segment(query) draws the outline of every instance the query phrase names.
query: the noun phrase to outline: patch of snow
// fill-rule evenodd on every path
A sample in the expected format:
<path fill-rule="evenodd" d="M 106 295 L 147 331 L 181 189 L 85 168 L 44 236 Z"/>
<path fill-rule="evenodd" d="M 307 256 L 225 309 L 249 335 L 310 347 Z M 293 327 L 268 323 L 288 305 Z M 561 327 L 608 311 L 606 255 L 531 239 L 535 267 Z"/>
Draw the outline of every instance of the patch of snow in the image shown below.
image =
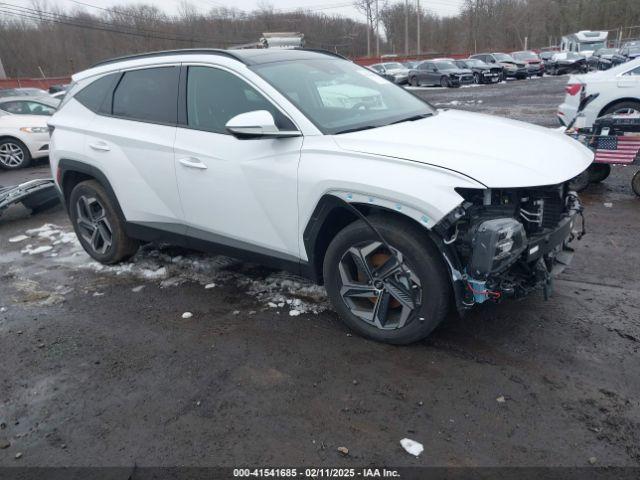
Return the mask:
<path fill-rule="evenodd" d="M 422 444 L 413 440 L 406 438 L 400 440 L 401 445 L 410 455 L 419 456 L 423 452 L 424 448 Z"/>
<path fill-rule="evenodd" d="M 298 316 L 302 313 L 298 310 L 293 309 L 289 311 L 289 315 L 292 316 Z"/>
<path fill-rule="evenodd" d="M 52 224 L 46 224 L 39 228 L 28 230 L 25 234 L 32 237 L 32 243 L 24 248 L 23 253 L 50 251 L 53 247 L 59 256 L 50 260 L 72 268 L 88 269 L 102 274 L 133 278 L 141 280 L 160 283 L 161 288 L 175 287 L 187 282 L 200 283 L 206 290 L 222 285 L 231 285 L 246 292 L 270 308 L 287 308 L 301 313 L 319 313 L 330 307 L 324 288 L 316 285 L 306 279 L 281 271 L 273 272 L 253 264 L 243 262 L 221 255 L 216 256 L 180 249 L 178 254 L 174 246 L 147 244 L 141 247 L 129 262 L 117 265 L 103 265 L 91 259 L 81 246 L 73 231 L 65 231 L 62 227 Z"/>
<path fill-rule="evenodd" d="M 45 245 L 33 248 L 31 244 L 24 248 L 26 249 L 21 250 L 21 253 L 25 254 L 34 255 L 44 253 L 52 250 L 54 248 L 53 247 L 49 245 Z"/>
<path fill-rule="evenodd" d="M 182 318 L 185 319 L 187 319 L 192 318 L 193 314 L 190 312 L 185 312 L 182 314 Z"/>
<path fill-rule="evenodd" d="M 131 289 L 132 292 L 137 293 L 143 290 L 145 287 L 144 285 L 140 285 Z"/>
<path fill-rule="evenodd" d="M 19 235 L 9 239 L 9 243 L 16 243 L 21 242 L 28 239 L 30 237 L 26 235 Z"/>

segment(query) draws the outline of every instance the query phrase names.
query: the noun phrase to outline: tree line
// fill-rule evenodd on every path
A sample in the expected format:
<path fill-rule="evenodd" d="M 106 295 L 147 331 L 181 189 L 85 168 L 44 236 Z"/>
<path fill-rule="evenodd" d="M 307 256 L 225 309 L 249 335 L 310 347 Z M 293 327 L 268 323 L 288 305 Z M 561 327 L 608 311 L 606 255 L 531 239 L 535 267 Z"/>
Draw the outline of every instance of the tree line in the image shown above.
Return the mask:
<path fill-rule="evenodd" d="M 404 54 L 407 45 L 410 55 L 415 54 L 418 23 L 421 31 L 420 52 L 436 54 L 469 53 L 487 50 L 517 50 L 525 47 L 536 48 L 557 44 L 561 35 L 581 30 L 612 30 L 611 37 L 634 38 L 640 35 L 640 0 L 464 0 L 459 15 L 444 17 L 434 14 L 429 8 L 429 0 L 422 0 L 419 12 L 414 1 L 392 3 L 388 0 L 379 0 L 377 16 L 372 8 L 376 0 L 355 0 L 355 6 L 365 14 L 362 21 L 310 10 L 284 11 L 266 5 L 250 13 L 231 8 L 215 8 L 206 13 L 199 12 L 187 3 L 182 4 L 177 14 L 169 15 L 153 6 L 142 4 L 121 7 L 103 8 L 79 1 L 76 9 L 71 11 L 37 2 L 28 7 L 0 3 L 0 56 L 8 76 L 63 76 L 85 68 L 102 59 L 138 52 L 179 48 L 228 48 L 240 44 L 256 42 L 265 31 L 295 31 L 304 33 L 307 47 L 331 50 L 352 58 L 375 53 L 376 35 L 376 19 L 380 20 L 380 53 Z"/>

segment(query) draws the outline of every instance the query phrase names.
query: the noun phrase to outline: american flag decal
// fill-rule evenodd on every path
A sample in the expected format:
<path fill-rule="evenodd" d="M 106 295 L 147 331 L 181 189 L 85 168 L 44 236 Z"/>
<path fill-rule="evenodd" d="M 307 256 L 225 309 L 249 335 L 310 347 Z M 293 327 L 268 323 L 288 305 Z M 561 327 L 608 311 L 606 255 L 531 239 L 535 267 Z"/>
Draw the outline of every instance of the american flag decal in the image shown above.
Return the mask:
<path fill-rule="evenodd" d="M 596 152 L 594 161 L 599 163 L 620 164 L 629 164 L 633 163 L 640 148 L 640 136 L 602 136 L 598 138 Z"/>

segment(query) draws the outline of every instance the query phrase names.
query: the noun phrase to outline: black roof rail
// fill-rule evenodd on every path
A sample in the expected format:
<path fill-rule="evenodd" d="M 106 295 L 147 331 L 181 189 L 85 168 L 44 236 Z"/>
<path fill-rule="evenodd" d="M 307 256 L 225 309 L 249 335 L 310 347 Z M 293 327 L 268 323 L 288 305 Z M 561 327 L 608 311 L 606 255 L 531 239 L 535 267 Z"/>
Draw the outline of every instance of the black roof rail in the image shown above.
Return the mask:
<path fill-rule="evenodd" d="M 294 47 L 295 50 L 307 51 L 312 52 L 329 55 L 350 61 L 348 58 L 342 55 L 332 51 L 323 49 L 308 48 L 302 47 Z"/>
<path fill-rule="evenodd" d="M 159 51 L 150 52 L 128 55 L 105 60 L 94 64 L 88 68 L 92 68 L 122 61 L 135 59 L 174 55 L 181 54 L 211 54 L 225 56 L 239 61 L 243 63 L 247 63 L 240 56 L 228 50 L 209 48 L 194 48 L 192 49 L 182 49 Z"/>

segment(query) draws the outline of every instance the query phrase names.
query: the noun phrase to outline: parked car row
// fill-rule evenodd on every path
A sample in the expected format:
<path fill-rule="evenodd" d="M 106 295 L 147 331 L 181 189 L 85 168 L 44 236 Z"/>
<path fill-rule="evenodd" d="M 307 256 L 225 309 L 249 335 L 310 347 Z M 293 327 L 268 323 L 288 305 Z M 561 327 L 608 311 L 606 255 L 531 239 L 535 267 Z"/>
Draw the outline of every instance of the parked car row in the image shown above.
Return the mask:
<path fill-rule="evenodd" d="M 49 150 L 49 133 L 47 123 L 48 119 L 56 112 L 61 100 L 59 96 L 64 94 L 67 86 L 61 85 L 53 87 L 53 94 L 38 88 L 12 88 L 0 90 L 0 169 L 11 170 L 27 167 L 35 159 L 48 156 Z"/>

